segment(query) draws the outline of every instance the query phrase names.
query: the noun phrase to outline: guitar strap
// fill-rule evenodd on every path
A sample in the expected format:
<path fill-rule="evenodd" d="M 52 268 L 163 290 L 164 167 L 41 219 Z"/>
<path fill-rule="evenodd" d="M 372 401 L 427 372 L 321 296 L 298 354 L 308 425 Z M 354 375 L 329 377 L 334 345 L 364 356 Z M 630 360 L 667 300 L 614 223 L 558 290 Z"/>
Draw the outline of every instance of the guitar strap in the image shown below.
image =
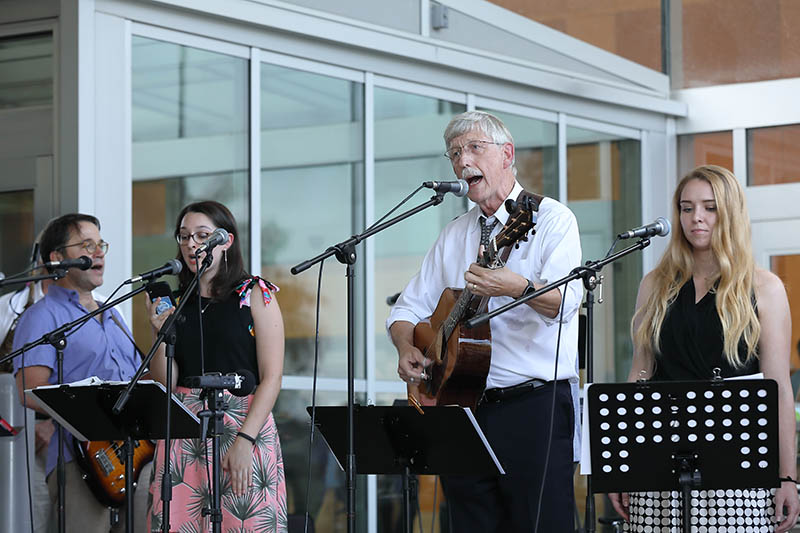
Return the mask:
<path fill-rule="evenodd" d="M 111 315 L 112 319 L 119 328 L 133 344 L 135 350 L 139 355 L 141 360 L 145 359 L 144 358 L 145 354 L 138 346 L 133 338 L 117 317 L 117 316 L 112 313 Z"/>

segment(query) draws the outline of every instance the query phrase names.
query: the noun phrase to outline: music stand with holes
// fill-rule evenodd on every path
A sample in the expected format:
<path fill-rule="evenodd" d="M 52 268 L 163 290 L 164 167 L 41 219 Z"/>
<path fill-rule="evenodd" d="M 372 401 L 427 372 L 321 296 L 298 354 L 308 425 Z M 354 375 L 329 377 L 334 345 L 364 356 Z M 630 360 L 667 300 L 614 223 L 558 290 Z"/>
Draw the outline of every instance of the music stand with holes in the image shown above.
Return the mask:
<path fill-rule="evenodd" d="M 140 381 L 134 388 L 127 408 L 118 415 L 112 414 L 112 409 L 119 396 L 128 386 L 127 382 L 106 382 L 85 380 L 78 383 L 38 387 L 24 392 L 32 397 L 62 426 L 80 440 L 93 441 L 125 441 L 125 481 L 126 531 L 132 533 L 134 529 L 133 510 L 132 470 L 134 441 L 143 439 L 156 440 L 164 439 L 165 413 L 166 389 L 161 383 L 150 381 Z M 199 419 L 173 394 L 171 399 L 172 435 L 176 438 L 197 438 L 201 435 Z"/>
<path fill-rule="evenodd" d="M 469 408 L 456 406 L 423 407 L 423 415 L 414 407 L 381 407 L 356 405 L 354 412 L 355 434 L 355 469 L 358 474 L 394 474 L 403 476 L 404 531 L 411 533 L 411 491 L 409 483 L 409 475 L 475 475 L 506 474 Z M 316 407 L 316 424 L 342 470 L 347 456 L 347 407 Z"/>
<path fill-rule="evenodd" d="M 587 393 L 588 403 L 593 489 L 595 493 L 681 490 L 683 532 L 691 529 L 691 489 L 768 488 L 777 486 L 779 467 L 777 387 L 775 380 L 752 379 L 716 380 L 711 381 L 643 382 L 616 384 L 592 384 Z"/>

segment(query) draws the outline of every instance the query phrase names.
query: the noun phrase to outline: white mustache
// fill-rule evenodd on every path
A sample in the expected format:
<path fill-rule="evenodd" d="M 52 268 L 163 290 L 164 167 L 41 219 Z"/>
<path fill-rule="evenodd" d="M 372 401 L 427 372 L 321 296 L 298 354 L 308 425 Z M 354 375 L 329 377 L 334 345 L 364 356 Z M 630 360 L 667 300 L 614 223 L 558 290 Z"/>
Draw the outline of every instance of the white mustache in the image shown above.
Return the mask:
<path fill-rule="evenodd" d="M 465 167 L 461 173 L 461 178 L 465 180 L 471 177 L 482 176 L 482 172 L 476 168 L 472 167 Z"/>

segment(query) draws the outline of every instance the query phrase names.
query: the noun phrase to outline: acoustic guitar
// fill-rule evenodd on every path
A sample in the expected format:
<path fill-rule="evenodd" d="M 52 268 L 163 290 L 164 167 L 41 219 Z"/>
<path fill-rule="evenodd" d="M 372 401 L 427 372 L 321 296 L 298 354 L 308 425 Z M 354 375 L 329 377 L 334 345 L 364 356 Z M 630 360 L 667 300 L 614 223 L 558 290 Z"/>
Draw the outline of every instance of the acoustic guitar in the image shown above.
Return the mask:
<path fill-rule="evenodd" d="M 475 409 L 484 389 L 491 362 L 491 330 L 488 322 L 470 329 L 461 326 L 461 322 L 487 310 L 489 298 L 474 295 L 467 289 L 445 288 L 431 317 L 418 323 L 414 329 L 414 345 L 432 362 L 425 371 L 429 378 L 418 385 L 407 385 L 410 404 L 435 405 L 458 405 Z M 503 260 L 497 255 L 501 249 L 527 239 L 529 231 L 535 231 L 532 216 L 534 207 L 528 202 L 517 202 L 509 200 L 506 204 L 511 214 L 503 229 L 491 240 L 478 261 L 481 266 L 489 268 L 502 268 Z"/>
<path fill-rule="evenodd" d="M 122 506 L 125 502 L 125 441 L 81 441 L 73 439 L 76 460 L 84 473 L 83 477 L 99 502 L 105 506 L 117 508 Z M 133 463 L 133 483 L 137 481 L 142 467 L 152 460 L 156 446 L 149 440 L 134 441 Z"/>

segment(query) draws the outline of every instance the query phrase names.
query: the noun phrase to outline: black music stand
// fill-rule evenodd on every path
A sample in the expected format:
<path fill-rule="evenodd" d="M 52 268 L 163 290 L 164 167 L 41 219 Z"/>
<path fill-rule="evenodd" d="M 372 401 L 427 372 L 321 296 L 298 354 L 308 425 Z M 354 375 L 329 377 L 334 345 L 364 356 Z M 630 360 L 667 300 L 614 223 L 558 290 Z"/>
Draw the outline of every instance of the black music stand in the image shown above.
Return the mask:
<path fill-rule="evenodd" d="M 710 381 L 642 382 L 618 384 L 592 384 L 587 393 L 589 417 L 593 491 L 598 493 L 671 490 L 681 491 L 683 532 L 691 531 L 691 489 L 767 488 L 777 486 L 779 473 L 777 383 L 773 380 L 754 379 L 714 380 Z"/>
<path fill-rule="evenodd" d="M 164 439 L 165 413 L 166 389 L 162 384 L 154 381 L 140 381 L 134 388 L 129 401 L 129 407 L 117 415 L 112 414 L 112 409 L 119 396 L 126 390 L 129 382 L 106 382 L 93 378 L 70 384 L 44 386 L 24 391 L 36 400 L 54 419 L 79 440 L 92 441 L 108 441 L 121 440 L 126 442 L 125 469 L 126 531 L 133 532 L 133 491 L 131 487 L 134 441 L 144 439 L 157 440 Z M 172 395 L 171 403 L 172 431 L 174 438 L 200 438 L 200 420 L 180 402 L 176 396 Z"/>
<path fill-rule="evenodd" d="M 404 531 L 411 532 L 411 491 L 409 481 L 410 475 L 473 475 L 506 474 L 469 408 L 456 406 L 423 407 L 423 415 L 413 407 L 381 407 L 356 405 L 354 411 L 355 445 L 355 469 L 358 474 L 403 475 Z M 347 407 L 316 407 L 316 424 L 342 470 L 347 456 Z"/>

